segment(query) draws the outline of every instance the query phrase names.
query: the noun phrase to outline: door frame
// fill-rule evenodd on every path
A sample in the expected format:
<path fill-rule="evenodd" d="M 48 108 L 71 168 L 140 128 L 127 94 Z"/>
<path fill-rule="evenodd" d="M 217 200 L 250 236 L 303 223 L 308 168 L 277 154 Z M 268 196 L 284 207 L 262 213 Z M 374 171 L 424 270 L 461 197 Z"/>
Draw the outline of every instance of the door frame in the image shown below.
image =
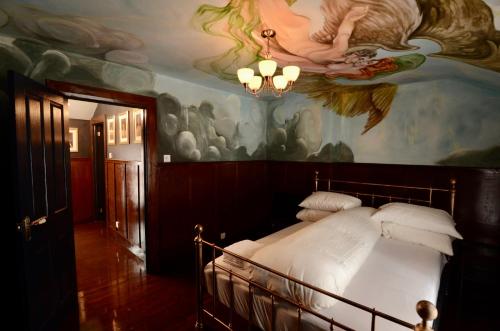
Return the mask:
<path fill-rule="evenodd" d="M 94 128 L 98 125 L 102 125 L 103 141 L 103 167 L 105 170 L 105 158 L 107 154 L 106 144 L 105 127 L 105 122 L 98 120 L 94 120 L 90 119 L 90 134 L 89 132 L 90 139 L 90 153 L 92 162 L 93 180 L 93 191 L 94 211 L 94 215 L 95 219 L 99 219 L 99 213 L 97 209 L 98 201 L 97 202 L 98 194 L 97 195 L 98 188 L 98 181 L 96 177 L 96 154 L 95 145 L 96 141 Z M 105 217 L 104 220 L 106 220 L 107 216 L 107 211 L 104 205 L 104 209 L 103 213 Z M 106 177 L 104 172 L 104 178 L 101 184 L 105 187 Z"/>
<path fill-rule="evenodd" d="M 50 88 L 54 89 L 62 93 L 69 98 L 78 100 L 144 109 L 145 127 L 143 146 L 144 144 L 144 170 L 145 192 L 146 196 L 145 201 L 145 220 L 144 220 L 146 243 L 146 271 L 149 273 L 158 273 L 161 271 L 160 266 L 160 245 L 159 238 L 160 228 L 158 218 L 158 203 L 157 166 L 158 162 L 157 151 L 157 105 L 156 98 L 100 88 L 59 81 L 50 80 L 46 80 L 46 85 Z"/>

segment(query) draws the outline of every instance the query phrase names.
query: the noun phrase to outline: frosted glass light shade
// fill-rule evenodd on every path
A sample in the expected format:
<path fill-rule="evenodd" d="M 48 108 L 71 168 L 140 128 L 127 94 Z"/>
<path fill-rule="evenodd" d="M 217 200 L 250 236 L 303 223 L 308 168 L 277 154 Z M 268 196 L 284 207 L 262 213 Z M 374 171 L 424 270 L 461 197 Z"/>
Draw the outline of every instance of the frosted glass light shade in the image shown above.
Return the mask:
<path fill-rule="evenodd" d="M 250 81 L 249 84 L 249 88 L 252 90 L 257 90 L 261 87 L 262 81 L 262 77 L 260 76 L 253 76 Z"/>
<path fill-rule="evenodd" d="M 275 72 L 277 67 L 277 63 L 275 61 L 271 60 L 264 60 L 259 62 L 259 70 L 262 76 L 266 77 L 267 76 L 273 76 Z"/>
<path fill-rule="evenodd" d="M 285 89 L 287 85 L 287 81 L 283 75 L 280 75 L 273 77 L 273 83 L 275 87 L 276 88 L 281 90 Z"/>
<path fill-rule="evenodd" d="M 283 68 L 283 76 L 285 77 L 286 81 L 292 81 L 292 82 L 296 81 L 299 76 L 300 72 L 300 68 L 297 66 L 287 66 Z"/>
<path fill-rule="evenodd" d="M 238 78 L 240 82 L 240 83 L 245 84 L 245 83 L 249 83 L 252 78 L 254 75 L 254 70 L 249 68 L 242 68 L 238 70 L 237 71 Z"/>

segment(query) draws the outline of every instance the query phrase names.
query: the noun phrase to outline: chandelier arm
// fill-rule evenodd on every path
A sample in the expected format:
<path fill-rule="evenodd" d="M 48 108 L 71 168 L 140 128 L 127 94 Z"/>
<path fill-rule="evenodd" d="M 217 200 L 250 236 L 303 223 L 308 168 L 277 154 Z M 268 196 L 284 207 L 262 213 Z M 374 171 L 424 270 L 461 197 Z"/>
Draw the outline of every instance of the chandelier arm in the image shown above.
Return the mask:
<path fill-rule="evenodd" d="M 263 91 L 265 86 L 265 82 L 263 82 L 259 89 L 254 90 L 250 89 L 248 89 L 247 93 L 248 92 L 253 95 L 257 97 L 259 96 L 262 91 Z"/>
<path fill-rule="evenodd" d="M 277 97 L 281 97 L 284 92 L 284 91 L 277 90 L 273 89 L 273 96 Z"/>
<path fill-rule="evenodd" d="M 293 85 L 293 81 L 288 81 L 286 88 L 282 91 L 285 93 L 288 92 L 292 89 Z"/>

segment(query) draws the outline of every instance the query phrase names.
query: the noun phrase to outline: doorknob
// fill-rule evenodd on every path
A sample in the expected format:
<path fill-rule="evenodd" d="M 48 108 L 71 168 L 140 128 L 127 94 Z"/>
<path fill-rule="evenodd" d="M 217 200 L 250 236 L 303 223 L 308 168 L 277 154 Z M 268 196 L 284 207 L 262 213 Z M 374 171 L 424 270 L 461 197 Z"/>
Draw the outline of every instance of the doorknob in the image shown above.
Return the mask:
<path fill-rule="evenodd" d="M 46 223 L 47 219 L 47 216 L 42 216 L 44 217 L 41 217 L 34 221 L 30 223 L 30 226 L 36 226 Z"/>
<path fill-rule="evenodd" d="M 31 227 L 41 225 L 47 222 L 47 217 L 45 216 L 39 218 L 32 222 L 28 216 L 26 216 L 21 222 L 17 224 L 17 231 L 23 233 L 25 241 L 30 241 L 31 239 Z"/>

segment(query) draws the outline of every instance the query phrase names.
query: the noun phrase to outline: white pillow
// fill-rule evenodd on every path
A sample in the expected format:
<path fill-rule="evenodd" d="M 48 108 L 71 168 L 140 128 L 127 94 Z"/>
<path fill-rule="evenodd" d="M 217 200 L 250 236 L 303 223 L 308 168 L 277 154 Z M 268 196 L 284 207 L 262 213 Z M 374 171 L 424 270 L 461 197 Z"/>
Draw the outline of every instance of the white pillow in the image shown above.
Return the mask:
<path fill-rule="evenodd" d="M 318 191 L 313 193 L 305 199 L 298 205 L 301 207 L 311 209 L 315 209 L 333 211 L 337 211 L 361 206 L 361 200 L 355 197 L 345 194 L 333 192 Z"/>
<path fill-rule="evenodd" d="M 450 236 L 444 234 L 418 229 L 389 222 L 382 222 L 382 237 L 404 241 L 429 247 L 450 256 L 453 256 L 452 241 Z"/>
<path fill-rule="evenodd" d="M 333 212 L 325 210 L 313 209 L 308 209 L 306 208 L 301 210 L 296 214 L 296 218 L 302 221 L 310 222 L 314 222 L 324 218 L 325 217 L 332 214 Z"/>
<path fill-rule="evenodd" d="M 374 220 L 382 222 L 391 222 L 423 230 L 435 232 L 448 235 L 460 239 L 464 238 L 459 234 L 455 228 L 455 223 L 450 214 L 443 210 L 429 207 L 397 202 L 382 205 L 377 212 L 372 217 Z"/>
<path fill-rule="evenodd" d="M 264 246 L 263 244 L 254 241 L 248 240 L 242 240 L 226 247 L 224 249 L 248 259 L 250 259 L 255 253 L 258 250 Z M 234 266 L 242 269 L 246 268 L 248 263 L 236 257 L 226 253 L 223 253 L 223 261 Z"/>

